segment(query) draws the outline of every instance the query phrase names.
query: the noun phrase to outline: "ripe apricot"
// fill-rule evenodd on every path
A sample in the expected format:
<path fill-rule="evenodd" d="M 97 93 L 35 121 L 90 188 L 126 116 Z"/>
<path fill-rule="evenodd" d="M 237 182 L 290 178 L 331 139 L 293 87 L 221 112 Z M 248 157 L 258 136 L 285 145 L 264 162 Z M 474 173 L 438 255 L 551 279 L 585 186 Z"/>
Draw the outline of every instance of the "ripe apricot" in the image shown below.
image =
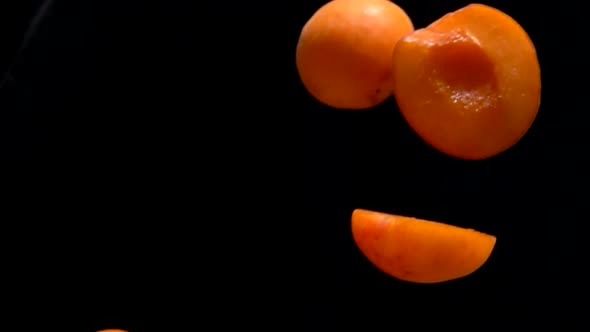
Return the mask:
<path fill-rule="evenodd" d="M 463 159 L 484 159 L 498 154 L 516 144 L 531 126 L 539 110 L 541 87 L 540 68 L 534 45 L 525 30 L 510 16 L 494 8 L 479 4 L 472 4 L 440 18 L 429 26 L 405 36 L 397 43 L 393 57 L 394 94 L 401 112 L 409 124 L 422 139 L 441 152 Z"/>
<path fill-rule="evenodd" d="M 407 14 L 398 6 L 388 0 L 334 0 L 324 5 L 307 21 L 301 32 L 296 51 L 296 65 L 303 84 L 310 94 L 319 101 L 331 107 L 342 109 L 366 109 L 381 103 L 392 94 L 391 59 L 396 42 L 404 35 L 413 31 L 413 25 Z"/>
<path fill-rule="evenodd" d="M 436 283 L 460 278 L 471 274 L 483 265 L 491 254 L 496 242 L 496 237 L 470 229 L 462 228 L 442 223 L 358 209 L 352 213 L 352 234 L 359 249 L 377 268 L 390 275 L 401 280 L 418 283 Z"/>
<path fill-rule="evenodd" d="M 107 329 L 105 330 L 101 330 L 97 332 L 127 332 L 127 331 L 119 329 Z"/>

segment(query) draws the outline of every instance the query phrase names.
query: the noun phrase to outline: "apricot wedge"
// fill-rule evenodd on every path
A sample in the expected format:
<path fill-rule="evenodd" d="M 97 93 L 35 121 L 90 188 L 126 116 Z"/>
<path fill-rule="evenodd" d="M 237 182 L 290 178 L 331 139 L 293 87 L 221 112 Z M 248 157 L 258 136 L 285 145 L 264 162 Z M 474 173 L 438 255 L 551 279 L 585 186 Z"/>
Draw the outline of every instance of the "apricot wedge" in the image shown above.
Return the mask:
<path fill-rule="evenodd" d="M 379 269 L 389 275 L 401 280 L 416 283 L 435 283 L 447 281 L 464 277 L 476 271 L 487 261 L 496 243 L 496 237 L 473 230 L 437 222 L 358 209 L 352 213 L 352 232 L 354 240 L 362 253 Z"/>
<path fill-rule="evenodd" d="M 494 8 L 479 4 L 472 4 L 442 17 L 424 29 L 420 29 L 401 38 L 396 45 L 393 55 L 394 94 L 400 110 L 407 122 L 422 139 L 437 150 L 457 158 L 473 160 L 489 158 L 506 150 L 518 142 L 531 126 L 539 110 L 541 91 L 540 67 L 534 45 L 523 27 L 508 15 Z"/>

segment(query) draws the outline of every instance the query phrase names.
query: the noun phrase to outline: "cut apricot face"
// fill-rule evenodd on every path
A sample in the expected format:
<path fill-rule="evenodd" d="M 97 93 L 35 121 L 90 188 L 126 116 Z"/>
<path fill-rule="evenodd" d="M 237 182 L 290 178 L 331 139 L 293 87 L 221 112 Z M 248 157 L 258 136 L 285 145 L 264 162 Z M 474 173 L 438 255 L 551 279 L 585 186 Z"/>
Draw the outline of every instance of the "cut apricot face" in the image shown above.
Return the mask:
<path fill-rule="evenodd" d="M 525 30 L 510 16 L 494 8 L 479 4 L 472 4 L 439 19 L 427 27 L 405 36 L 397 43 L 393 57 L 394 94 L 400 110 L 407 122 L 422 139 L 439 151 L 458 158 L 475 160 L 489 158 L 506 150 L 518 142 L 531 126 L 539 110 L 541 89 L 540 68 L 534 45 Z"/>
<path fill-rule="evenodd" d="M 401 280 L 416 283 L 435 283 L 447 281 L 464 277 L 476 271 L 487 261 L 496 243 L 496 237 L 473 230 L 437 222 L 358 209 L 352 213 L 352 231 L 353 237 L 360 251 L 379 269 L 389 275 Z"/>
<path fill-rule="evenodd" d="M 407 14 L 397 5 L 387 0 L 334 0 L 321 7 L 306 23 L 301 32 L 296 51 L 296 65 L 303 84 L 309 93 L 320 102 L 333 108 L 354 110 L 371 108 L 382 102 L 392 94 L 392 76 L 391 59 L 396 42 L 403 36 L 413 31 L 413 25 Z"/>

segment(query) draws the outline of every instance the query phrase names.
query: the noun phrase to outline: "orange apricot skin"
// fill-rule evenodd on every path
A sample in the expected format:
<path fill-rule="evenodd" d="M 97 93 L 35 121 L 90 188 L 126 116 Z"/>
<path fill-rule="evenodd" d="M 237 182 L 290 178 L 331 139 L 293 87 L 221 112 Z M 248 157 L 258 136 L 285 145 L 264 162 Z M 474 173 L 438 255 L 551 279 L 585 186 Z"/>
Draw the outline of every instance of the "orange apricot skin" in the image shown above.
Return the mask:
<path fill-rule="evenodd" d="M 101 330 L 97 332 L 127 332 L 127 331 L 119 329 L 107 329 L 105 330 Z"/>
<path fill-rule="evenodd" d="M 304 26 L 300 34 L 296 50 L 296 65 L 301 81 L 309 93 L 323 104 L 339 109 L 359 110 L 370 108 L 381 103 L 392 94 L 391 59 L 396 42 L 404 35 L 413 31 L 413 25 L 409 17 L 399 6 L 388 0 L 334 0 L 326 4 L 316 11 Z"/>
<path fill-rule="evenodd" d="M 358 209 L 352 213 L 352 231 L 354 240 L 362 253 L 379 269 L 389 275 L 404 281 L 416 283 L 436 283 L 448 281 L 464 277 L 473 273 L 485 263 L 491 254 L 496 242 L 496 237 L 473 230 L 437 222 Z"/>
<path fill-rule="evenodd" d="M 539 110 L 541 94 L 541 80 L 540 67 L 534 45 L 525 30 L 511 17 L 495 8 L 479 4 L 472 4 L 442 17 L 424 29 L 420 29 L 404 37 L 397 43 L 393 56 L 394 94 L 401 113 L 412 128 L 425 142 L 441 152 L 454 157 L 470 160 L 481 160 L 497 155 L 516 144 L 532 126 Z"/>

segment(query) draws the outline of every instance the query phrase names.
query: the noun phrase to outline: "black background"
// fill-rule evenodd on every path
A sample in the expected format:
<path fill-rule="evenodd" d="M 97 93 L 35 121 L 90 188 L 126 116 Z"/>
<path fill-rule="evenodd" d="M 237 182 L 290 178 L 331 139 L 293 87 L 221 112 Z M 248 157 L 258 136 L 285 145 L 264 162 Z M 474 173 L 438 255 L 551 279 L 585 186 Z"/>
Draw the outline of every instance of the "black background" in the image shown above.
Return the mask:
<path fill-rule="evenodd" d="M 2 49 L 0 67 L 4 73 L 10 68 L 9 78 L 0 90 L 0 157 L 3 161 L 3 249 L 5 261 L 2 307 L 7 329 L 14 331 L 62 330 L 67 331 L 95 331 L 106 328 L 120 328 L 137 331 L 192 329 L 199 325 L 204 306 L 209 310 L 215 306 L 200 293 L 204 287 L 221 299 L 221 293 L 203 280 L 207 271 L 196 247 L 201 242 L 203 226 L 196 214 L 204 204 L 203 193 L 209 198 L 216 192 L 203 189 L 202 178 L 224 185 L 209 172 L 203 157 L 224 127 L 214 131 L 216 103 L 204 98 L 219 83 L 198 72 L 206 67 L 220 74 L 226 69 L 202 63 L 208 52 L 198 53 L 201 48 L 209 49 L 210 34 L 200 34 L 203 7 L 182 3 L 131 1 L 59 1 L 6 1 L 0 5 Z M 49 5 L 26 48 L 18 52 L 31 20 L 43 5 Z M 211 133 L 203 140 L 200 133 L 205 126 Z"/>
<path fill-rule="evenodd" d="M 0 68 L 11 73 L 0 91 L 0 157 L 3 162 L 3 197 L 4 300 L 5 316 L 19 321 L 11 331 L 28 331 L 59 326 L 64 330 L 91 331 L 112 326 L 140 331 L 170 329 L 174 322 L 188 330 L 203 327 L 203 307 L 221 312 L 215 326 L 239 321 L 225 318 L 251 310 L 269 285 L 286 306 L 270 303 L 275 310 L 298 314 L 275 329 L 304 323 L 303 331 L 358 327 L 364 330 L 419 330 L 432 323 L 438 328 L 468 327 L 475 331 L 493 329 L 583 326 L 585 299 L 585 241 L 587 170 L 585 33 L 583 12 L 565 2 L 527 5 L 513 1 L 486 1 L 512 16 L 527 30 L 536 46 L 542 70 L 542 105 L 533 127 L 517 145 L 497 157 L 475 163 L 448 158 L 425 145 L 403 121 L 392 98 L 369 112 L 334 111 L 312 99 L 301 85 L 295 66 L 295 48 L 300 29 L 324 1 L 255 2 L 219 2 L 214 11 L 210 3 L 125 1 L 54 1 L 23 53 L 16 54 L 31 18 L 45 1 L 2 1 L 0 37 L 5 46 L 0 54 Z M 437 285 L 415 285 L 397 281 L 376 270 L 355 248 L 349 229 L 350 212 L 358 207 L 437 220 L 493 233 L 499 238 L 492 257 L 477 273 L 460 280 Z M 397 1 L 420 29 L 446 13 L 467 5 L 466 1 Z M 275 272 L 279 262 L 291 264 L 281 250 L 257 238 L 280 240 L 296 234 L 292 247 L 299 263 L 284 274 Z M 263 283 L 249 298 L 232 293 L 245 274 Z M 277 316 L 261 311 L 248 317 L 259 324 L 278 320 Z M 253 237 L 235 229 L 262 225 Z M 248 257 L 246 249 L 263 244 L 262 251 Z M 204 229 L 218 221 L 221 234 Z M 253 269 L 253 258 L 262 258 L 262 269 Z M 213 274 L 214 281 L 201 281 L 205 274 Z M 263 221 L 266 214 L 273 221 L 269 228 Z M 217 261 L 214 268 L 205 267 L 205 261 Z M 261 219 L 246 223 L 244 215 Z M 197 250 L 206 240 L 214 243 Z"/>

